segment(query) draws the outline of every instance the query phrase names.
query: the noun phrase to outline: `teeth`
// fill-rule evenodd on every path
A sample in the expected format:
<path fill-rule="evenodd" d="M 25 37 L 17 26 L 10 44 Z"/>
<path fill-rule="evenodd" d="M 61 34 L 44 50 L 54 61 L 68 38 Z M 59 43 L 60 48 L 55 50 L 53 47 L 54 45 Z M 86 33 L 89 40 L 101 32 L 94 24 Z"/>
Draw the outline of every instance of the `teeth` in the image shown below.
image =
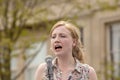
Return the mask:
<path fill-rule="evenodd" d="M 62 48 L 62 46 L 58 45 L 54 47 L 56 48 L 54 49 Z"/>

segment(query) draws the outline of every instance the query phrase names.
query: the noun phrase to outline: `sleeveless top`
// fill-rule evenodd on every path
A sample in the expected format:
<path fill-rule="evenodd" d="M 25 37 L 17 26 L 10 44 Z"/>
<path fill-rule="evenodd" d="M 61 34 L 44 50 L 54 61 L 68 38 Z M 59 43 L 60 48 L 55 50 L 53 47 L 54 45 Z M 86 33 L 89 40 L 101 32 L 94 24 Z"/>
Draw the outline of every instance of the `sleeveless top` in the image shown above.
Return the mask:
<path fill-rule="evenodd" d="M 67 80 L 89 80 L 89 65 L 81 63 L 80 64 L 80 60 L 79 62 L 76 58 L 75 60 L 76 64 L 74 69 L 69 75 L 69 76 Z M 58 70 L 57 63 L 57 58 L 55 58 L 52 62 L 53 66 L 54 74 L 53 72 L 54 78 L 54 80 L 62 80 L 62 72 L 61 72 L 59 68 Z M 47 67 L 46 67 L 44 72 L 44 76 L 43 76 L 42 80 L 50 80 L 48 78 L 47 71 Z"/>

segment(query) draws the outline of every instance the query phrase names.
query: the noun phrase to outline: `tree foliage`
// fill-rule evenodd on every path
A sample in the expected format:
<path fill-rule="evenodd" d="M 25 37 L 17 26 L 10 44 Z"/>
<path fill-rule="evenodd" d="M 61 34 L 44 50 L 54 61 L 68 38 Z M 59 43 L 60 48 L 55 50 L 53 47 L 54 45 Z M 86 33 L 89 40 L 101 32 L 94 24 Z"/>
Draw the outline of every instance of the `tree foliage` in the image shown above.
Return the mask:
<path fill-rule="evenodd" d="M 16 43 L 20 37 L 22 32 L 24 31 L 26 26 L 30 23 L 27 22 L 32 18 L 39 13 L 39 14 L 44 12 L 44 13 L 49 11 L 45 10 L 47 9 L 42 7 L 37 7 L 41 4 L 42 6 L 41 2 L 43 3 L 46 1 L 42 0 L 0 0 L 0 80 L 10 80 L 11 78 L 11 63 L 10 65 L 11 57 L 11 53 L 13 50 Z M 33 19 L 32 24 L 35 22 Z"/>

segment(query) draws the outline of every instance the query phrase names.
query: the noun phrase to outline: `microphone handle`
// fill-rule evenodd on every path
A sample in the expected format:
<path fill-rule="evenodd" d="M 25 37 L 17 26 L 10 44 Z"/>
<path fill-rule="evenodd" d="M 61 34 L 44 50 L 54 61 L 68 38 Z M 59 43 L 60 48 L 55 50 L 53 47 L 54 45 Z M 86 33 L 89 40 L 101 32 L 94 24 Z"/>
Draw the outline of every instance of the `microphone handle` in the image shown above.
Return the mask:
<path fill-rule="evenodd" d="M 53 70 L 51 66 L 49 66 L 48 71 L 48 76 L 49 80 L 54 80 L 53 77 Z"/>
<path fill-rule="evenodd" d="M 49 80 L 53 80 L 53 68 L 52 61 L 52 57 L 50 56 L 48 56 L 45 60 L 47 64 L 47 75 Z"/>
<path fill-rule="evenodd" d="M 52 61 L 48 61 L 47 64 L 47 68 L 48 72 L 47 73 L 49 80 L 54 80 L 53 77 L 53 68 Z"/>

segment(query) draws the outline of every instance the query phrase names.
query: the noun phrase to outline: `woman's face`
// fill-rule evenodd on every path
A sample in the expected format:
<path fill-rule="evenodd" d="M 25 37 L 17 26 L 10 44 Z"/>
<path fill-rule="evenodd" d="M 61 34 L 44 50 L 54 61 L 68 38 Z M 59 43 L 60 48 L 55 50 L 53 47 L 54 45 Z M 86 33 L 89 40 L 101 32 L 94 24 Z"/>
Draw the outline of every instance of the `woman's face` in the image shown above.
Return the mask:
<path fill-rule="evenodd" d="M 72 50 L 74 42 L 70 32 L 68 29 L 63 26 L 58 26 L 60 27 L 55 28 L 52 33 L 51 36 L 51 48 L 55 55 L 63 55 L 68 54 L 66 55 L 71 54 L 72 54 Z"/>

